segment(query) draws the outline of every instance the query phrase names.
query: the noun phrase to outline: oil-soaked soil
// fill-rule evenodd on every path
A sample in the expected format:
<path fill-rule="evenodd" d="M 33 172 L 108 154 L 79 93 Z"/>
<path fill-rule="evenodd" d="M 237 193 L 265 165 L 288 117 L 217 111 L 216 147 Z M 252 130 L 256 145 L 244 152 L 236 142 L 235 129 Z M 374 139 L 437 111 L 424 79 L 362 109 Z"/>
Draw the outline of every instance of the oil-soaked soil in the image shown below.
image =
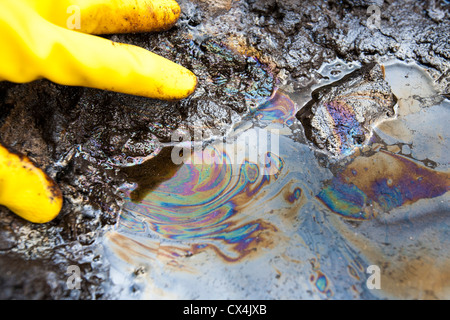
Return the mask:
<path fill-rule="evenodd" d="M 27 155 L 57 181 L 64 195 L 64 205 L 61 214 L 53 221 L 44 225 L 31 224 L 14 215 L 5 208 L 0 208 L 0 299 L 100 299 L 115 298 L 105 293 L 104 286 L 108 284 L 107 266 L 101 263 L 101 252 L 97 252 L 94 241 L 104 229 L 115 224 L 121 209 L 121 198 L 117 188 L 123 183 L 135 179 L 137 172 L 122 164 L 127 155 L 137 158 L 158 150 L 158 143 L 170 141 L 172 132 L 179 127 L 191 131 L 201 128 L 204 136 L 225 134 L 232 124 L 257 104 L 260 98 L 269 97 L 274 86 L 280 86 L 290 93 L 310 84 L 322 63 L 340 58 L 346 61 L 372 62 L 387 57 L 416 61 L 428 68 L 442 95 L 449 97 L 450 93 L 450 3 L 443 1 L 372 1 L 357 0 L 302 2 L 291 0 L 253 0 L 243 1 L 179 0 L 183 13 L 176 26 L 169 31 L 155 34 L 132 34 L 107 36 L 113 41 L 129 43 L 151 50 L 192 70 L 199 77 L 199 87 L 191 97 L 177 102 L 160 101 L 93 89 L 61 86 L 42 79 L 26 84 L 0 83 L 0 137 L 3 143 Z M 66 269 L 70 265 L 81 266 L 82 290 L 68 290 Z M 372 2 L 378 5 L 380 14 L 379 27 L 369 28 L 368 22 L 375 18 L 367 9 Z M 161 177 L 168 176 L 173 168 L 153 167 L 161 171 Z"/>

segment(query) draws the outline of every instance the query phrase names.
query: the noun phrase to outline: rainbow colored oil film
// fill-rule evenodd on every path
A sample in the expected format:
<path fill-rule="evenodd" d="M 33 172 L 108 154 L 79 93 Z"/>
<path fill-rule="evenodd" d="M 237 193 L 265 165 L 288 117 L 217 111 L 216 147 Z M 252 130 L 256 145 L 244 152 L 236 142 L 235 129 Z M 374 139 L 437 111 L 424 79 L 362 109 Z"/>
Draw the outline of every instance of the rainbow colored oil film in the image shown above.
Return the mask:
<path fill-rule="evenodd" d="M 396 116 L 374 125 L 370 138 L 346 152 L 345 157 L 333 157 L 323 153 L 301 137 L 301 128 L 295 115 L 301 107 L 293 95 L 279 89 L 235 125 L 228 136 L 203 143 L 201 148 L 183 149 L 183 161 L 150 188 L 142 191 L 137 198 L 132 195 L 140 185 L 133 182 L 123 186 L 124 202 L 123 211 L 117 227 L 105 234 L 103 244 L 111 265 L 111 276 L 123 298 L 186 299 L 444 299 L 450 298 L 450 205 L 449 144 L 450 102 L 438 95 L 424 69 L 416 65 L 394 61 L 385 64 L 387 79 L 397 99 Z M 176 145 L 162 147 L 172 156 L 179 157 L 181 149 Z"/>

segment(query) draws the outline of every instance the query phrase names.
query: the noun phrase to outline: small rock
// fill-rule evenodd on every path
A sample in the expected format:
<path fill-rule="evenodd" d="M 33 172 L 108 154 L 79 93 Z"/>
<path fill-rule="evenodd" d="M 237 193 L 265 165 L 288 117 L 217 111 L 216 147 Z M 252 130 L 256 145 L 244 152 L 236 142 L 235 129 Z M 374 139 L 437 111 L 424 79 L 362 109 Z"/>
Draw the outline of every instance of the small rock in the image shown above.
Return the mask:
<path fill-rule="evenodd" d="M 368 139 L 372 130 L 372 126 L 379 121 L 394 116 L 394 108 L 397 100 L 393 94 L 389 85 L 385 79 L 382 67 L 375 63 L 370 63 L 344 77 L 340 80 L 315 90 L 312 94 L 312 99 L 297 113 L 297 117 L 303 125 L 306 137 L 319 148 L 330 153 L 334 156 L 347 155 L 357 146 L 362 146 Z"/>

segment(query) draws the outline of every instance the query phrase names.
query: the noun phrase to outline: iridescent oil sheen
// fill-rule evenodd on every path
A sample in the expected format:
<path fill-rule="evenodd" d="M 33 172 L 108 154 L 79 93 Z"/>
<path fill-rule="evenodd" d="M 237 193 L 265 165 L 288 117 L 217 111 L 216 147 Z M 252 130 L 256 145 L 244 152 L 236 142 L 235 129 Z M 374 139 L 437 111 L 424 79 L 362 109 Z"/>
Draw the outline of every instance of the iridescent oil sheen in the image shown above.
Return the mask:
<path fill-rule="evenodd" d="M 437 112 L 444 121 L 449 117 L 442 110 L 448 109 L 448 102 L 441 99 L 420 101 L 420 97 L 402 95 L 394 81 L 389 84 L 399 99 L 398 116 L 375 127 L 373 138 L 362 146 L 356 147 L 351 156 L 340 158 L 327 157 L 299 139 L 294 139 L 297 104 L 280 89 L 247 116 L 224 141 L 218 140 L 192 151 L 188 161 L 176 167 L 138 199 L 130 197 L 138 185 L 131 183 L 123 186 L 124 204 L 119 224 L 105 235 L 103 245 L 112 266 L 111 278 L 121 287 L 121 298 L 212 299 L 383 299 L 387 298 L 446 299 L 450 297 L 449 249 L 450 208 L 448 198 L 450 179 L 443 141 L 448 141 L 448 133 L 436 125 L 434 131 L 422 125 L 422 118 L 432 119 Z M 399 62 L 386 67 L 386 79 L 391 79 L 390 71 L 402 78 L 407 74 L 409 81 L 423 81 L 424 70 Z M 377 266 L 381 272 L 381 289 L 371 289 L 368 285 L 370 266 Z M 277 141 L 277 148 L 260 148 L 258 141 Z M 280 130 L 272 137 L 263 139 L 275 123 Z M 353 118 L 349 115 L 340 120 L 353 127 Z M 252 149 L 257 150 L 257 157 L 246 154 Z M 419 76 L 412 77 L 412 67 Z M 427 138 L 409 140 L 420 135 Z M 341 106 L 333 105 L 329 111 Z"/>
<path fill-rule="evenodd" d="M 294 102 L 290 99 L 288 95 L 279 90 L 275 90 L 271 97 L 265 102 L 261 104 L 252 112 L 251 116 L 262 122 L 270 123 L 268 122 L 283 124 L 290 126 L 294 123 L 296 110 L 296 106 Z"/>
<path fill-rule="evenodd" d="M 325 188 L 319 193 L 318 198 L 334 212 L 348 218 L 359 219 L 371 219 L 380 212 L 388 212 L 393 209 L 405 205 L 415 203 L 421 199 L 434 198 L 442 195 L 450 190 L 450 178 L 447 173 L 431 170 L 423 165 L 403 156 L 380 150 L 377 154 L 367 157 L 359 157 L 352 162 L 340 173 L 333 178 L 329 186 Z"/>
<path fill-rule="evenodd" d="M 277 227 L 259 219 L 237 216 L 240 208 L 251 202 L 253 197 L 272 181 L 276 176 L 260 174 L 259 170 L 263 170 L 253 163 L 245 161 L 237 166 L 230 163 L 227 155 L 223 154 L 222 163 L 202 164 L 187 164 L 181 167 L 172 178 L 159 186 L 138 203 L 127 201 L 124 207 L 128 214 L 122 217 L 120 225 L 122 230 L 134 233 L 144 232 L 155 233 L 164 238 L 179 241 L 191 241 L 207 243 L 209 247 L 214 246 L 223 248 L 221 255 L 227 260 L 236 260 L 249 253 L 248 249 L 255 241 L 259 241 L 257 235 L 265 231 L 275 232 Z M 278 166 L 277 170 L 282 169 L 282 163 L 277 155 L 268 154 Z M 213 154 L 221 151 L 212 146 L 204 154 Z"/>

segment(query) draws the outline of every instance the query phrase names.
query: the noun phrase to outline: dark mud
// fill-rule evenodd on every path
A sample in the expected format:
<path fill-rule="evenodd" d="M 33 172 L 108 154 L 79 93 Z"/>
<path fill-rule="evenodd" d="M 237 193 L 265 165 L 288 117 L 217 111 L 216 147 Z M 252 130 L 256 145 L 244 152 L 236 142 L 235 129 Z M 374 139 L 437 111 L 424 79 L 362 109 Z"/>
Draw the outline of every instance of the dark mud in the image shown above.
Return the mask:
<path fill-rule="evenodd" d="M 199 87 L 192 96 L 182 101 L 168 102 L 85 88 L 60 86 L 43 79 L 27 84 L 0 83 L 0 138 L 6 145 L 29 156 L 59 184 L 64 196 L 63 210 L 55 220 L 45 225 L 33 225 L 14 215 L 5 208 L 0 209 L 0 298 L 7 299 L 103 299 L 110 298 L 103 289 L 108 283 L 108 272 L 95 245 L 95 239 L 106 228 L 115 224 L 121 209 L 120 184 L 135 179 L 133 170 L 122 168 L 129 154 L 135 159 L 158 150 L 159 142 L 170 142 L 173 130 L 180 128 L 190 131 L 200 128 L 204 136 L 225 134 L 232 124 L 257 104 L 260 98 L 269 97 L 275 84 L 291 92 L 301 89 L 312 81 L 322 63 L 338 58 L 367 63 L 390 57 L 406 60 L 414 60 L 428 68 L 442 95 L 450 95 L 450 12 L 450 4 L 445 1 L 374 1 L 379 7 L 379 28 L 369 28 L 367 22 L 373 15 L 366 10 L 373 1 L 323 1 L 309 2 L 266 0 L 233 1 L 181 0 L 182 14 L 176 26 L 169 31 L 153 34 L 107 35 L 110 40 L 141 46 L 179 63 L 193 71 L 199 77 Z M 83 290 L 68 290 L 66 270 L 69 265 L 80 265 Z M 147 181 L 145 187 L 153 185 Z"/>

